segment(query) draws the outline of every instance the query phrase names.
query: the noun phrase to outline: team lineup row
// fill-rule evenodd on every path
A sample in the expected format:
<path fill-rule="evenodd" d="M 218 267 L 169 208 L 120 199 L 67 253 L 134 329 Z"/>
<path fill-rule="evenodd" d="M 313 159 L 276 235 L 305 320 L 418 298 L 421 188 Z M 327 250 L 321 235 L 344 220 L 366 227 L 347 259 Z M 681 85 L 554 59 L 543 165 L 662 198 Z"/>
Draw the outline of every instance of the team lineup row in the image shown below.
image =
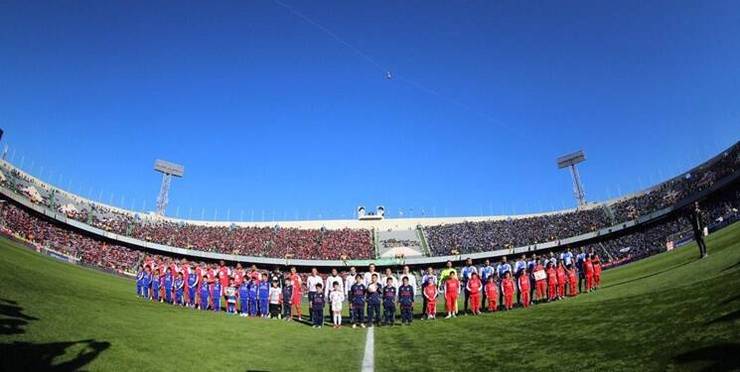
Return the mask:
<path fill-rule="evenodd" d="M 183 265 L 158 262 L 148 259 L 143 265 L 136 278 L 137 294 L 143 298 L 203 310 L 221 311 L 246 317 L 257 317 L 290 320 L 303 320 L 302 311 L 303 294 L 306 289 L 309 312 L 308 320 L 316 328 L 324 325 L 325 309 L 328 305 L 333 327 L 341 327 L 344 302 L 348 302 L 350 321 L 353 327 L 395 324 L 399 308 L 401 324 L 411 324 L 413 317 L 413 306 L 418 295 L 422 300 L 421 319 L 435 319 L 437 312 L 436 306 L 438 296 L 444 296 L 446 319 L 458 316 L 458 296 L 464 295 L 464 313 L 477 315 L 484 311 L 510 310 L 516 307 L 528 308 L 532 303 L 553 301 L 599 288 L 602 268 L 599 256 L 591 251 L 587 253 L 582 249 L 576 256 L 568 250 L 557 257 L 551 253 L 549 257 L 532 255 L 529 259 L 524 255 L 511 266 L 505 256 L 494 267 L 487 259 L 479 269 L 469 258 L 459 272 L 450 261 L 438 274 L 430 266 L 422 276 L 418 292 L 416 277 L 406 265 L 397 278 L 389 267 L 383 275 L 377 272 L 374 264 L 370 264 L 366 273 L 360 275 L 353 266 L 343 278 L 335 268 L 325 280 L 314 268 L 305 281 L 293 266 L 285 275 L 277 268 L 271 272 L 257 270 L 253 265 L 249 272 L 239 265 L 233 270 L 222 261 L 219 265 L 190 267 L 185 261 Z"/>

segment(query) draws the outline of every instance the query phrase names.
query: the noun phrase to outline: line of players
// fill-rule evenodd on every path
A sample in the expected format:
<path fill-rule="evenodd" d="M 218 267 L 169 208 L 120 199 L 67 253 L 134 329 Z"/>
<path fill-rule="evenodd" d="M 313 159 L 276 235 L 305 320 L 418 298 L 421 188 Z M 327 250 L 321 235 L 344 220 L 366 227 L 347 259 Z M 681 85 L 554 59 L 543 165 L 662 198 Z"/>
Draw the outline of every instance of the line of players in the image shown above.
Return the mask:
<path fill-rule="evenodd" d="M 559 260 L 550 252 L 550 257 L 522 256 L 512 267 L 504 257 L 494 268 L 487 259 L 480 270 L 468 259 L 459 276 L 450 260 L 437 279 L 432 268 L 428 268 L 421 281 L 422 319 L 435 319 L 437 298 L 441 293 L 444 297 L 446 318 L 457 317 L 458 296 L 464 292 L 464 312 L 478 315 L 484 307 L 487 311 L 509 310 L 514 307 L 514 293 L 517 298 L 517 305 L 526 308 L 535 302 L 551 301 L 577 295 L 585 282 L 585 292 L 599 286 L 601 267 L 598 255 L 581 251 L 576 257 L 568 251 L 562 253 Z M 248 273 L 239 263 L 233 271 L 222 262 L 218 265 L 190 267 L 184 259 L 180 267 L 174 262 L 155 262 L 147 257 L 137 277 L 137 294 L 148 299 L 206 310 L 221 311 L 224 300 L 227 313 L 245 316 L 284 319 L 302 318 L 303 281 L 294 268 L 284 275 L 276 268 L 272 273 L 258 271 L 254 265 Z M 416 295 L 416 278 L 405 265 L 400 281 L 387 268 L 385 277 L 375 271 L 375 265 L 371 264 L 367 273 L 359 275 L 353 266 L 343 279 L 334 268 L 324 284 L 315 267 L 307 279 L 309 318 L 314 327 L 322 327 L 325 305 L 329 305 L 334 327 L 341 327 L 343 304 L 346 299 L 349 303 L 350 320 L 354 327 L 370 325 L 395 324 L 397 304 L 400 309 L 401 324 L 410 324 L 413 317 L 412 311 Z"/>

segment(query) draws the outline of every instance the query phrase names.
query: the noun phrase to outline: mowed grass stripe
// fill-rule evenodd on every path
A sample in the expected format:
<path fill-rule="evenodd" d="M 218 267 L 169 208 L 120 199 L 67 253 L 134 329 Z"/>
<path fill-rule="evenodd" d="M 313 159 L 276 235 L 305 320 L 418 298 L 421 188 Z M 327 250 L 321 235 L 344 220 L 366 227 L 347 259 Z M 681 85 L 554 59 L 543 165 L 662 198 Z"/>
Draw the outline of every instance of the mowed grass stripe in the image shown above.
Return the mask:
<path fill-rule="evenodd" d="M 28 324 L 3 330 L 0 339 L 2 350 L 2 370 L 35 369 L 75 359 L 83 344 L 74 344 L 62 349 L 70 341 L 93 340 L 99 344 L 109 343 L 83 368 L 91 370 L 232 370 L 236 371 L 253 370 L 288 371 L 319 370 L 358 371 L 363 356 L 365 333 L 347 329 L 314 329 L 301 323 L 242 318 L 209 312 L 200 312 L 142 300 L 136 297 L 133 281 L 61 262 L 37 254 L 3 239 L 0 244 L 0 300 L 2 321 Z M 39 361 L 39 353 L 51 354 L 52 359 Z M 20 308 L 20 316 L 12 308 Z"/>
<path fill-rule="evenodd" d="M 377 329 L 375 335 L 376 369 L 380 371 L 397 370 L 416 370 L 428 368 L 461 371 L 484 368 L 494 370 L 527 368 L 565 370 L 694 370 L 706 368 L 725 369 L 740 368 L 740 328 L 738 321 L 740 312 L 740 223 L 709 236 L 709 258 L 697 261 L 698 251 L 694 244 L 629 265 L 605 272 L 601 289 L 593 293 L 524 310 L 445 320 L 415 322 L 413 326 L 400 329 Z"/>

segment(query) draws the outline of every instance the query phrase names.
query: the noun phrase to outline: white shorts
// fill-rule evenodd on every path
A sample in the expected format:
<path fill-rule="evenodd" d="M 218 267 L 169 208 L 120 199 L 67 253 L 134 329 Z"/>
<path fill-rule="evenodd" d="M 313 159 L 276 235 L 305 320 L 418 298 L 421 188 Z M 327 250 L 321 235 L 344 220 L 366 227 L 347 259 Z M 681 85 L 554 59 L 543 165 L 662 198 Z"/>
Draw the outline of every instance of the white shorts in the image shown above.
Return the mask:
<path fill-rule="evenodd" d="M 331 307 L 332 311 L 342 311 L 343 304 L 340 302 L 336 303 L 332 303 Z"/>

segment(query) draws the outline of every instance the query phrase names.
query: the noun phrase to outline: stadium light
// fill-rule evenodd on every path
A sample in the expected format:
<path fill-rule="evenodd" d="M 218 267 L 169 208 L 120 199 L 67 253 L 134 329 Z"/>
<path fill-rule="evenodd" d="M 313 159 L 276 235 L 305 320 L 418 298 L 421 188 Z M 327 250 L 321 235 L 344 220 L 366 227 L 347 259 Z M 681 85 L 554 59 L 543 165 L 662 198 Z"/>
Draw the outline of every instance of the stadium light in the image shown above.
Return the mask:
<path fill-rule="evenodd" d="M 574 195 L 578 204 L 578 207 L 582 207 L 586 204 L 585 193 L 576 165 L 586 160 L 585 154 L 581 149 L 579 151 L 561 156 L 556 159 L 558 168 L 560 169 L 568 167 L 571 172 L 573 183 L 573 187 Z"/>
<path fill-rule="evenodd" d="M 162 185 L 161 183 L 160 191 L 156 203 L 156 213 L 163 217 L 168 203 L 168 197 L 170 186 L 172 176 L 180 178 L 184 176 L 184 166 L 162 160 L 156 159 L 154 165 L 154 170 L 163 174 Z"/>

